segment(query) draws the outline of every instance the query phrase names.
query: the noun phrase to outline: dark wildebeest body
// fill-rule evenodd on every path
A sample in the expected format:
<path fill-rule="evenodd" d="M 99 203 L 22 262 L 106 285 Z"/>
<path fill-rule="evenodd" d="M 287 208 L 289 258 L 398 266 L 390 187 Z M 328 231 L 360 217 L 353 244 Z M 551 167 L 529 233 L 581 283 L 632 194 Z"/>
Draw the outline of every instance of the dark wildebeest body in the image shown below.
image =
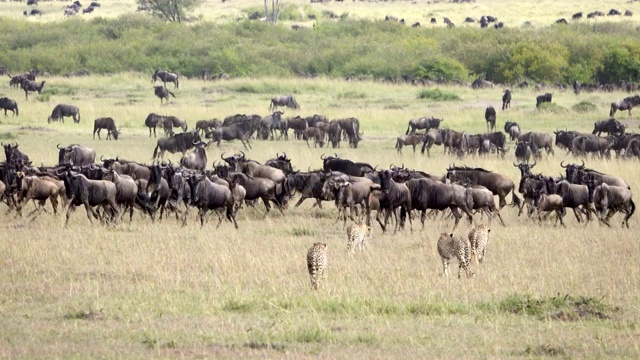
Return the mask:
<path fill-rule="evenodd" d="M 324 145 L 324 134 L 319 128 L 315 127 L 309 127 L 303 131 L 303 140 L 305 140 L 309 148 L 310 148 L 309 141 L 311 138 L 314 142 L 314 147 L 318 146 L 323 147 Z"/>
<path fill-rule="evenodd" d="M 365 163 L 356 163 L 350 160 L 346 159 L 342 159 L 335 157 L 330 156 L 326 157 L 320 156 L 323 161 L 323 170 L 325 173 L 333 171 L 337 171 L 352 176 L 362 177 L 366 174 L 370 172 L 375 172 L 374 168 L 370 165 Z"/>
<path fill-rule="evenodd" d="M 72 117 L 75 123 L 80 123 L 80 115 L 79 108 L 75 106 L 66 104 L 57 104 L 54 108 L 51 114 L 48 118 L 48 123 L 55 121 L 62 121 L 64 124 L 64 117 Z"/>
<path fill-rule="evenodd" d="M 4 111 L 5 116 L 7 116 L 7 110 L 13 111 L 12 112 L 14 117 L 15 115 L 19 116 L 19 112 L 17 102 L 14 100 L 5 97 L 1 97 L 3 98 L 0 98 L 0 109 L 3 109 Z"/>
<path fill-rule="evenodd" d="M 22 164 L 26 163 L 30 163 L 29 156 L 24 153 L 17 148 L 19 147 L 18 143 L 14 143 L 14 145 L 8 144 L 0 143 L 4 148 L 6 159 L 6 163 L 14 165 Z"/>
<path fill-rule="evenodd" d="M 96 132 L 100 140 L 100 133 L 101 129 L 105 129 L 108 131 L 107 135 L 106 140 L 110 140 L 111 136 L 116 140 L 118 140 L 118 136 L 120 133 L 120 131 L 116 129 L 115 121 L 110 117 L 96 118 L 94 122 L 93 139 L 95 139 Z"/>
<path fill-rule="evenodd" d="M 466 213 L 470 221 L 472 221 L 471 209 L 473 208 L 473 195 L 471 190 L 458 185 L 446 184 L 435 181 L 428 178 L 421 178 L 417 179 L 410 179 L 404 183 L 410 191 L 411 195 L 411 205 L 413 209 L 421 212 L 421 220 L 423 230 L 426 216 L 426 211 L 430 209 L 443 211 L 448 208 L 450 209 L 455 218 L 454 230 L 456 228 L 462 216 L 460 210 Z"/>
<path fill-rule="evenodd" d="M 174 88 L 179 88 L 179 78 L 177 74 L 164 71 L 160 70 L 156 70 L 154 74 L 152 76 L 152 80 L 155 84 L 155 81 L 160 80 L 163 82 L 165 89 L 166 87 L 166 83 L 169 82 L 174 84 Z"/>
<path fill-rule="evenodd" d="M 272 98 L 271 101 L 269 108 L 270 111 L 276 110 L 278 107 L 282 107 L 285 106 L 292 109 L 298 110 L 300 107 L 293 96 L 288 95 L 286 96 L 280 96 Z"/>
<path fill-rule="evenodd" d="M 287 175 L 286 185 L 300 192 L 301 196 L 295 206 L 296 207 L 300 206 L 305 199 L 314 198 L 316 201 L 313 206 L 317 206 L 322 208 L 321 201 L 324 200 L 322 189 L 323 188 L 324 180 L 321 173 L 317 172 L 310 172 L 306 173 L 302 172 L 298 172 Z"/>
<path fill-rule="evenodd" d="M 239 228 L 235 218 L 234 207 L 234 199 L 230 188 L 215 183 L 205 176 L 198 180 L 194 174 L 189 179 L 189 184 L 191 191 L 191 201 L 192 205 L 198 208 L 201 226 L 204 226 L 204 221 L 206 213 L 210 210 L 226 209 L 226 218 L 233 223 L 236 229 Z M 223 219 L 218 213 L 219 220 L 216 228 L 219 227 Z M 186 222 L 186 211 L 184 219 Z"/>
<path fill-rule="evenodd" d="M 24 78 L 20 84 L 25 93 L 25 99 L 29 100 L 28 99 L 28 92 L 38 92 L 38 94 L 41 94 L 42 90 L 43 86 L 44 88 L 45 81 L 42 81 L 39 85 L 37 82 L 25 79 Z"/>
<path fill-rule="evenodd" d="M 271 140 L 274 140 L 274 135 L 275 131 L 281 127 L 281 120 L 282 122 L 281 115 L 284 113 L 281 111 L 275 111 L 270 115 L 266 116 L 260 120 L 260 129 L 259 131 L 263 132 L 268 133 Z"/>
<path fill-rule="evenodd" d="M 545 133 L 531 132 L 523 134 L 518 137 L 517 141 L 528 141 L 539 149 L 545 149 L 548 156 L 550 154 L 554 155 L 553 146 L 553 140 L 551 135 Z"/>
<path fill-rule="evenodd" d="M 81 174 L 75 174 L 68 170 L 62 178 L 64 182 L 66 195 L 70 200 L 64 227 L 66 227 L 71 214 L 74 210 L 76 206 L 84 205 L 88 217 L 91 223 L 93 223 L 92 216 L 99 220 L 100 217 L 93 207 L 98 206 L 103 206 L 106 210 L 108 206 L 114 215 L 114 219 L 117 219 L 119 214 L 119 208 L 116 202 L 117 189 L 114 183 L 109 181 L 101 180 L 90 180 Z"/>
<path fill-rule="evenodd" d="M 201 171 L 205 169 L 207 161 L 206 147 L 205 143 L 200 141 L 194 144 L 195 148 L 194 151 L 186 154 L 183 157 L 180 161 L 180 165 L 187 169 Z"/>
<path fill-rule="evenodd" d="M 408 123 L 408 127 L 405 135 L 412 133 L 412 134 L 416 132 L 416 130 L 423 129 L 428 132 L 431 129 L 438 129 L 440 125 L 443 120 L 442 118 L 426 117 L 411 119 Z"/>
<path fill-rule="evenodd" d="M 95 161 L 96 154 L 93 149 L 74 144 L 61 148 L 58 143 L 57 147 L 59 150 L 59 155 L 58 166 L 72 165 L 73 166 L 84 166 L 93 164 Z"/>
<path fill-rule="evenodd" d="M 202 141 L 198 132 L 194 130 L 194 131 L 187 132 L 179 134 L 166 138 L 158 139 L 156 148 L 154 150 L 153 155 L 153 159 L 157 159 L 158 157 L 163 158 L 165 150 L 171 153 L 175 153 L 180 152 L 184 155 L 187 150 L 195 146 L 193 144 Z"/>
<path fill-rule="evenodd" d="M 512 195 L 512 200 L 514 204 L 519 205 L 521 200 L 516 196 L 514 189 L 514 182 L 506 176 L 479 168 L 457 167 L 448 167 L 446 177 L 452 181 L 458 181 L 465 183 L 482 185 L 488 189 L 495 195 L 499 195 L 499 207 L 501 208 L 506 205 L 506 197 L 511 191 Z"/>
<path fill-rule="evenodd" d="M 509 134 L 511 142 L 517 139 L 520 135 L 520 128 L 519 126 L 516 122 L 508 121 L 505 124 L 504 129 L 505 133 Z"/>
<path fill-rule="evenodd" d="M 488 106 L 485 111 L 485 118 L 487 125 L 487 132 L 489 132 L 495 130 L 496 124 L 496 112 L 493 106 Z"/>
<path fill-rule="evenodd" d="M 199 120 L 196 122 L 195 129 L 199 131 L 203 136 L 211 130 L 219 127 L 222 126 L 222 122 L 219 119 L 215 118 L 214 119 L 206 120 Z"/>
<path fill-rule="evenodd" d="M 429 158 L 430 156 L 430 150 L 433 145 L 443 145 L 444 141 L 444 137 L 445 131 L 441 129 L 429 129 L 423 138 L 423 145 L 421 149 L 421 152 L 423 155 L 426 148 Z"/>
<path fill-rule="evenodd" d="M 161 99 L 161 105 L 164 99 L 166 99 L 168 103 L 169 99 L 169 95 L 170 95 L 175 98 L 175 95 L 163 86 L 154 86 L 154 94 Z"/>
<path fill-rule="evenodd" d="M 618 121 L 614 119 L 608 119 L 604 120 L 598 121 L 594 123 L 594 129 L 592 134 L 599 136 L 603 132 L 614 136 L 623 135 L 625 130 L 625 126 Z"/>
<path fill-rule="evenodd" d="M 246 122 L 242 123 L 236 123 L 231 125 L 219 127 L 208 133 L 204 136 L 211 139 L 216 142 L 218 147 L 220 146 L 222 140 L 228 141 L 235 140 L 240 140 L 243 145 L 246 149 L 250 149 L 251 145 L 249 141 L 252 132 L 250 122 Z"/>
<path fill-rule="evenodd" d="M 154 137 L 158 137 L 156 135 L 156 127 L 160 125 L 161 126 L 165 125 L 164 124 L 164 116 L 159 115 L 154 113 L 150 113 L 145 120 L 145 126 L 149 128 L 149 137 L 151 137 L 152 128 Z"/>
<path fill-rule="evenodd" d="M 536 99 L 536 107 L 539 107 L 541 104 L 546 103 L 551 103 L 552 101 L 552 94 L 550 93 L 545 93 L 547 94 L 537 96 Z"/>
<path fill-rule="evenodd" d="M 578 184 L 582 183 L 582 179 L 586 177 L 590 177 L 597 181 L 601 183 L 605 183 L 611 186 L 617 186 L 626 188 L 630 189 L 629 185 L 621 178 L 596 171 L 592 169 L 586 168 L 583 160 L 581 165 L 573 164 L 564 165 L 564 160 L 560 165 L 565 168 L 567 181 Z"/>
<path fill-rule="evenodd" d="M 502 98 L 502 110 L 506 110 L 506 109 L 510 108 L 510 104 L 512 96 L 511 92 L 508 88 L 507 90 L 505 90 L 503 95 Z"/>
<path fill-rule="evenodd" d="M 398 136 L 395 147 L 398 153 L 402 154 L 402 147 L 409 145 L 413 147 L 413 151 L 415 154 L 416 145 L 422 142 L 424 138 L 425 134 L 420 134 L 414 133 L 414 134 Z"/>
<path fill-rule="evenodd" d="M 166 135 L 172 135 L 173 133 L 173 128 L 181 128 L 183 132 L 183 133 L 187 131 L 188 127 L 186 121 L 178 118 L 174 116 L 163 116 L 163 119 L 164 118 L 162 123 L 164 131 Z"/>
<path fill-rule="evenodd" d="M 631 111 L 633 107 L 640 105 L 640 95 L 633 95 L 635 96 L 625 98 L 620 101 L 611 103 L 610 116 L 612 116 L 619 110 L 628 110 L 628 117 L 631 118 Z"/>

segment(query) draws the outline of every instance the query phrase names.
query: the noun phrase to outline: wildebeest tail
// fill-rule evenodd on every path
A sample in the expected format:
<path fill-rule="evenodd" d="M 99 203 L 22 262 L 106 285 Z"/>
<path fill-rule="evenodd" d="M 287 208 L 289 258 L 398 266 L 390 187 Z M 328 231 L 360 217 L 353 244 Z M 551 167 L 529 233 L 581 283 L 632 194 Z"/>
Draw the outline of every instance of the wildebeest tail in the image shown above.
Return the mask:
<path fill-rule="evenodd" d="M 611 106 L 610 111 L 610 115 L 608 116 L 613 116 L 615 112 L 615 105 L 616 107 L 615 103 L 612 103 Z"/>
<path fill-rule="evenodd" d="M 636 208 L 635 204 L 633 200 L 630 200 L 630 204 L 631 208 L 628 217 L 627 215 L 627 219 L 631 217 L 634 213 Z"/>
<path fill-rule="evenodd" d="M 174 93 L 171 92 L 167 90 L 167 91 L 171 96 L 175 98 L 175 97 Z"/>
<path fill-rule="evenodd" d="M 521 206 L 521 202 L 520 198 L 516 195 L 515 190 L 515 188 L 512 192 L 512 203 L 509 205 L 513 206 L 517 206 L 519 209 Z"/>
<path fill-rule="evenodd" d="M 397 139 L 396 143 L 395 148 L 398 149 L 400 143 L 400 139 Z"/>
<path fill-rule="evenodd" d="M 179 88 L 179 79 L 180 78 L 176 77 L 176 88 Z"/>
<path fill-rule="evenodd" d="M 16 116 L 19 116 L 19 112 L 18 107 L 16 102 L 15 112 Z"/>
<path fill-rule="evenodd" d="M 158 143 L 154 150 L 153 155 L 153 159 L 156 159 L 158 155 L 159 145 Z"/>
<path fill-rule="evenodd" d="M 405 135 L 408 135 L 411 127 L 411 125 L 409 122 Z"/>

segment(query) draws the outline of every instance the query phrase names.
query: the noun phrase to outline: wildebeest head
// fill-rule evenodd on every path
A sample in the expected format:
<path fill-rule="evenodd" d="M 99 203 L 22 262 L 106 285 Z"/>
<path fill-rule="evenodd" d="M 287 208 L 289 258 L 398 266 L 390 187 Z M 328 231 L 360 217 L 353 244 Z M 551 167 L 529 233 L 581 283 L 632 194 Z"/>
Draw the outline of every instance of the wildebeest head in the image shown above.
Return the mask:
<path fill-rule="evenodd" d="M 516 167 L 520 170 L 521 174 L 521 177 L 523 177 L 531 175 L 531 171 L 530 170 L 538 163 L 536 162 L 532 163 L 534 164 L 530 164 L 527 162 L 520 162 L 520 163 L 516 165 L 517 164 L 513 163 L 514 167 Z"/>
<path fill-rule="evenodd" d="M 245 154 L 241 150 L 241 155 L 237 154 L 225 158 L 223 153 L 220 155 L 221 159 L 228 163 L 231 167 L 233 169 L 237 169 L 238 163 L 245 159 Z"/>
<path fill-rule="evenodd" d="M 277 157 L 273 159 L 268 160 L 265 164 L 265 165 L 280 169 L 281 170 L 286 174 L 292 173 L 293 169 L 291 164 L 291 160 L 287 158 L 286 153 L 282 153 L 284 154 L 282 155 L 277 154 Z"/>
<path fill-rule="evenodd" d="M 218 177 L 222 178 L 223 179 L 227 179 L 231 170 L 232 169 L 228 166 L 224 164 L 218 164 L 214 163 L 214 171 Z"/>
<path fill-rule="evenodd" d="M 564 161 L 561 162 L 561 167 L 565 168 L 566 174 L 566 178 L 568 181 L 573 183 L 576 179 L 575 178 L 579 170 L 585 169 L 585 165 L 583 159 L 581 165 L 573 164 L 573 163 L 566 165 L 564 165 Z"/>

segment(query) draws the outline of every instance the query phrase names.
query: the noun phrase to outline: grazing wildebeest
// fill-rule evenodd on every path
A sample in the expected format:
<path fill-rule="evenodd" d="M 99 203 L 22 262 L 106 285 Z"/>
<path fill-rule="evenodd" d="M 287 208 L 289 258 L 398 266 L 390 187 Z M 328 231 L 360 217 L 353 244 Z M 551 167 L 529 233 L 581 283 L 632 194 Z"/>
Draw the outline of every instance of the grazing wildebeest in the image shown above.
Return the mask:
<path fill-rule="evenodd" d="M 431 129 L 438 129 L 441 122 L 445 119 L 441 118 L 427 117 L 420 118 L 416 118 L 409 121 L 407 129 L 405 135 L 412 133 L 412 134 L 416 132 L 416 130 L 425 129 L 425 131 L 429 131 Z"/>
<path fill-rule="evenodd" d="M 627 97 L 620 101 L 611 103 L 610 115 L 611 117 L 619 110 L 623 111 L 624 110 L 628 110 L 628 117 L 631 118 L 631 111 L 633 107 L 640 105 L 640 95 L 633 95 L 635 96 Z"/>
<path fill-rule="evenodd" d="M 402 147 L 410 144 L 413 148 L 413 152 L 415 152 L 416 145 L 422 142 L 424 138 L 425 134 L 414 133 L 410 135 L 403 135 L 398 137 L 396 143 L 395 147 L 398 153 L 402 155 Z"/>
<path fill-rule="evenodd" d="M 501 208 L 506 205 L 506 197 L 511 191 L 512 195 L 512 202 L 517 205 L 520 205 L 520 200 L 515 193 L 513 181 L 504 175 L 496 173 L 480 168 L 458 167 L 448 167 L 446 176 L 448 180 L 472 184 L 476 184 L 484 186 L 494 194 L 499 196 L 499 207 Z"/>
<path fill-rule="evenodd" d="M 168 103 L 169 99 L 169 95 L 170 95 L 175 98 L 175 95 L 163 86 L 154 86 L 154 94 L 161 99 L 161 105 L 164 99 L 168 100 L 167 101 Z"/>
<path fill-rule="evenodd" d="M 495 129 L 496 123 L 496 112 L 493 106 L 488 106 L 485 111 L 485 118 L 487 125 L 487 132 L 493 131 Z"/>
<path fill-rule="evenodd" d="M 40 95 L 45 84 L 45 81 L 42 81 L 39 85 L 37 82 L 26 79 L 22 79 L 22 80 L 20 84 L 25 93 L 25 97 L 28 101 L 28 92 L 38 92 Z"/>
<path fill-rule="evenodd" d="M 79 108 L 75 106 L 66 104 L 57 104 L 54 108 L 51 114 L 48 118 L 48 123 L 55 121 L 62 121 L 64 124 L 64 117 L 72 117 L 75 123 L 80 123 L 80 115 Z"/>
<path fill-rule="evenodd" d="M 599 136 L 603 132 L 609 135 L 613 135 L 615 136 L 624 134 L 625 128 L 623 124 L 616 120 L 612 118 L 613 119 L 601 120 L 594 123 L 594 129 L 592 134 Z"/>
<path fill-rule="evenodd" d="M 545 93 L 547 94 L 537 96 L 536 99 L 536 107 L 538 107 L 542 104 L 547 102 L 550 103 L 552 102 L 552 94 L 550 93 Z"/>
<path fill-rule="evenodd" d="M 106 210 L 108 206 L 113 215 L 114 220 L 118 220 L 119 208 L 116 202 L 116 197 L 117 193 L 116 186 L 113 182 L 104 180 L 89 180 L 83 175 L 69 170 L 64 173 L 59 173 L 58 176 L 62 178 L 64 182 L 66 195 L 70 200 L 64 227 L 66 227 L 71 214 L 75 209 L 76 206 L 84 205 L 89 220 L 93 225 L 92 214 L 96 219 L 100 218 L 99 214 L 92 208 L 96 206 L 103 206 Z"/>
<path fill-rule="evenodd" d="M 565 18 L 561 18 L 555 21 L 556 24 L 560 24 L 567 25 L 568 23 L 566 19 Z"/>
<path fill-rule="evenodd" d="M 272 97 L 271 102 L 269 107 L 269 111 L 275 110 L 279 107 L 281 107 L 285 106 L 289 108 L 294 109 L 296 110 L 300 108 L 300 107 L 293 96 L 287 95 L 288 96 L 284 96 Z"/>
<path fill-rule="evenodd" d="M 203 136 L 211 130 L 219 127 L 222 126 L 222 122 L 219 119 L 215 118 L 214 119 L 206 120 L 199 120 L 196 122 L 195 129 L 202 132 Z"/>
<path fill-rule="evenodd" d="M 579 13 L 574 13 L 572 16 L 572 20 L 578 20 L 582 18 L 583 14 L 582 12 L 577 12 Z"/>
<path fill-rule="evenodd" d="M 193 144 L 201 141 L 199 133 L 195 130 L 193 131 L 181 133 L 167 138 L 158 139 L 156 148 L 154 150 L 153 155 L 153 159 L 157 161 L 158 157 L 163 158 L 165 150 L 173 154 L 174 153 L 181 152 L 184 157 L 186 151 L 195 146 Z"/>
<path fill-rule="evenodd" d="M 162 81 L 164 85 L 165 89 L 166 87 L 166 83 L 169 82 L 174 84 L 174 88 L 179 88 L 179 78 L 177 74 L 165 71 L 160 70 L 156 70 L 154 74 L 152 76 L 152 82 L 155 83 L 158 79 Z"/>
<path fill-rule="evenodd" d="M 96 154 L 94 150 L 90 148 L 84 147 L 77 144 L 73 144 L 66 147 L 61 147 L 57 143 L 57 147 L 59 150 L 59 155 L 58 166 L 72 165 L 73 166 L 82 166 L 89 165 L 94 163 Z"/>
<path fill-rule="evenodd" d="M 96 118 L 94 122 L 93 139 L 95 139 L 96 132 L 100 140 L 100 133 L 101 129 L 107 129 L 108 133 L 106 139 L 106 140 L 110 140 L 111 136 L 117 141 L 121 130 L 116 129 L 115 121 L 110 117 Z"/>
<path fill-rule="evenodd" d="M 260 130 L 258 131 L 264 132 L 269 134 L 271 140 L 274 140 L 274 134 L 277 129 L 280 129 L 281 121 L 282 121 L 281 116 L 284 113 L 281 111 L 275 111 L 270 115 L 266 116 L 260 120 Z"/>
<path fill-rule="evenodd" d="M 30 163 L 30 159 L 27 155 L 18 149 L 19 145 L 18 143 L 14 143 L 14 145 L 8 144 L 0 143 L 4 148 L 5 153 L 6 157 L 6 163 L 11 164 Z"/>
<path fill-rule="evenodd" d="M 16 101 L 5 97 L 1 97 L 3 98 L 0 98 L 0 109 L 3 109 L 4 111 L 5 116 L 7 116 L 7 110 L 13 111 L 12 112 L 14 117 L 15 115 L 19 116 L 18 106 Z"/>
<path fill-rule="evenodd" d="M 506 109 L 510 108 L 510 104 L 512 96 L 511 91 L 508 89 L 506 89 L 502 97 L 502 110 L 506 110 Z"/>
<path fill-rule="evenodd" d="M 164 131 L 166 135 L 169 135 L 173 134 L 173 128 L 181 128 L 183 132 L 187 132 L 188 126 L 185 120 L 180 119 L 174 116 L 163 116 L 163 123 L 162 123 Z"/>
<path fill-rule="evenodd" d="M 511 142 L 517 139 L 520 135 L 520 130 L 519 126 L 516 122 L 508 121 L 505 124 L 504 129 L 505 133 L 509 134 Z"/>

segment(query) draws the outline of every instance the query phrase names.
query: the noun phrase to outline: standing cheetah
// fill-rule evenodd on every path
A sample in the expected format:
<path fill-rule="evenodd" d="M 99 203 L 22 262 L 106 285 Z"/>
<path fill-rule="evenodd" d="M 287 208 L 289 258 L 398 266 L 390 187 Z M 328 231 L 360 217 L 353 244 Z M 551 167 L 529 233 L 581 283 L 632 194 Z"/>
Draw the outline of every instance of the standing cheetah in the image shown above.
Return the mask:
<path fill-rule="evenodd" d="M 482 263 L 486 253 L 486 248 L 489 238 L 490 229 L 488 225 L 483 224 L 476 227 L 469 232 L 468 237 L 470 243 L 471 249 L 471 260 L 476 259 L 476 263 Z"/>
<path fill-rule="evenodd" d="M 372 227 L 365 224 L 356 224 L 354 223 L 349 226 L 347 230 L 348 239 L 347 248 L 348 252 L 350 249 L 352 253 L 355 252 L 355 246 L 357 246 L 362 253 L 366 242 L 366 238 L 372 238 Z"/>
<path fill-rule="evenodd" d="M 324 279 L 324 274 L 327 264 L 327 259 L 326 250 L 327 244 L 325 243 L 316 242 L 313 246 L 309 248 L 307 255 L 307 264 L 309 273 L 311 280 L 311 285 L 313 290 L 318 290 L 318 285 L 321 279 Z"/>
<path fill-rule="evenodd" d="M 470 270 L 470 245 L 467 239 L 461 236 L 455 236 L 452 234 L 442 233 L 437 243 L 438 252 L 443 262 L 444 276 L 448 276 L 448 264 L 451 259 L 457 258 L 459 265 L 458 279 L 461 277 L 461 270 L 464 269 L 468 277 L 472 277 L 474 275 Z"/>

